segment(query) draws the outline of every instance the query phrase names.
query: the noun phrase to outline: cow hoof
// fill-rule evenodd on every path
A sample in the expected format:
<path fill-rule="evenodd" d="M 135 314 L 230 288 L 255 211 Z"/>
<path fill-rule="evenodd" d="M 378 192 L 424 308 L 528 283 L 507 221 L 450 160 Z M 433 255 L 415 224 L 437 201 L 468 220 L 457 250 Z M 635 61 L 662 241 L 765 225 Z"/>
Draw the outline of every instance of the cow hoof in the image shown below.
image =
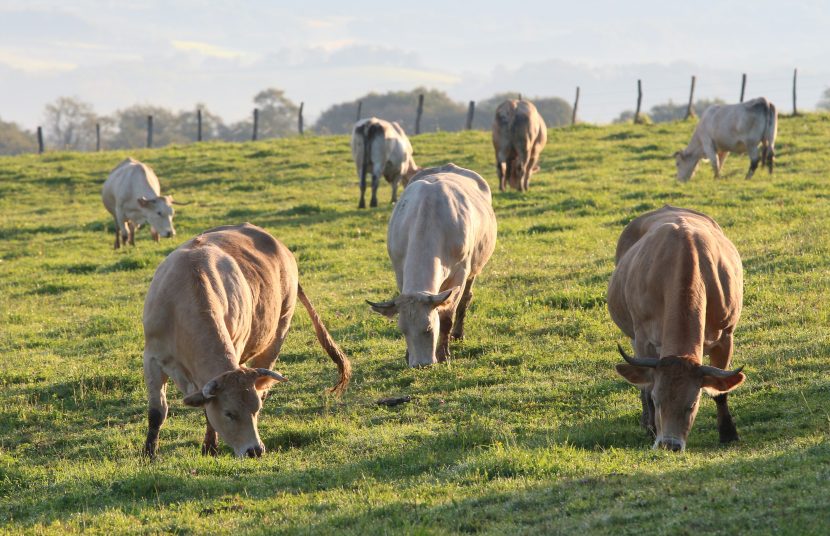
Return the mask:
<path fill-rule="evenodd" d="M 370 207 L 372 207 L 373 208 L 378 206 L 378 203 L 376 199 L 373 199 L 370 203 Z"/>
<path fill-rule="evenodd" d="M 734 442 L 740 441 L 740 438 L 735 428 L 733 427 L 730 429 L 719 430 L 719 436 L 721 444 L 726 444 Z"/>
<path fill-rule="evenodd" d="M 358 207 L 359 209 L 363 209 L 366 208 L 365 201 L 363 200 L 362 199 L 359 203 Z"/>
<path fill-rule="evenodd" d="M 218 455 L 218 448 L 216 444 L 206 444 L 206 443 L 202 445 L 201 454 L 205 456 L 209 455 L 215 457 Z"/>
<path fill-rule="evenodd" d="M 464 334 L 462 333 L 452 333 L 451 336 L 451 340 L 456 341 L 463 341 L 464 339 Z"/>

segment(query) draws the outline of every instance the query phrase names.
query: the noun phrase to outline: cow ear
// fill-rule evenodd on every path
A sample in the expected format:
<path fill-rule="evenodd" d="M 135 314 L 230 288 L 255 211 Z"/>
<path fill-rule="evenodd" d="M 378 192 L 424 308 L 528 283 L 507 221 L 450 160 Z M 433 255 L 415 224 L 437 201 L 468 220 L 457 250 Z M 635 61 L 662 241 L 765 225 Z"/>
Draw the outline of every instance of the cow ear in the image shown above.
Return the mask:
<path fill-rule="evenodd" d="M 145 208 L 149 206 L 151 204 L 152 200 L 147 199 L 147 198 L 143 196 L 139 198 L 138 197 L 137 201 L 140 207 Z"/>
<path fill-rule="evenodd" d="M 394 300 L 383 302 L 372 302 L 366 299 L 366 303 L 369 304 L 373 311 L 389 318 L 393 318 L 398 312 L 398 307 Z"/>
<path fill-rule="evenodd" d="M 208 400 L 201 391 L 197 391 L 183 398 L 184 404 L 188 406 L 195 407 L 200 407 L 204 405 Z"/>
<path fill-rule="evenodd" d="M 632 365 L 625 363 L 616 364 L 616 371 L 627 381 L 633 385 L 641 388 L 645 388 L 653 383 L 653 375 L 654 369 L 650 367 L 644 367 Z"/>
<path fill-rule="evenodd" d="M 729 392 L 740 386 L 745 381 L 746 377 L 744 373 L 739 373 L 734 375 L 726 377 L 719 377 L 708 375 L 703 376 L 702 383 L 702 387 L 707 394 L 711 396 L 715 396 Z"/>

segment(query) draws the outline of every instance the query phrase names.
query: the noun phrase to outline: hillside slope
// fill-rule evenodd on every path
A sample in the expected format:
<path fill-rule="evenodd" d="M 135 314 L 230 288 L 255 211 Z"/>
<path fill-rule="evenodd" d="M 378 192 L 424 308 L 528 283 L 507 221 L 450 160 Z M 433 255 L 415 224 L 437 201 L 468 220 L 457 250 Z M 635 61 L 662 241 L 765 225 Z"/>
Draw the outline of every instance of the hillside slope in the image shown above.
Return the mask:
<path fill-rule="evenodd" d="M 392 298 L 396 287 L 385 247 L 390 188 L 381 186 L 379 209 L 357 210 L 358 188 L 346 136 L 235 144 L 211 143 L 154 150 L 84 154 L 59 153 L 0 158 L 0 517 L 6 531 L 41 533 L 266 533 L 323 534 L 486 532 L 536 533 L 749 532 L 816 533 L 830 531 L 830 414 L 830 330 L 827 305 L 830 252 L 829 114 L 780 119 L 777 171 L 744 181 L 748 159 L 729 156 L 722 181 L 705 164 L 687 185 L 675 182 L 672 153 L 684 146 L 693 131 L 691 123 L 553 129 L 529 194 L 493 192 L 500 233 L 496 252 L 477 284 L 464 342 L 453 346 L 453 361 L 421 371 L 404 367 L 405 344 L 394 323 L 370 312 L 364 301 Z M 301 282 L 336 339 L 353 360 L 354 382 L 340 401 L 324 394 L 336 371 L 317 344 L 306 312 L 299 307 L 277 368 L 292 380 L 273 389 L 260 418 L 260 432 L 268 452 L 261 460 L 235 460 L 225 446 L 217 459 L 200 457 L 203 412 L 184 406 L 174 385 L 169 390 L 171 414 L 161 433 L 159 459 L 150 465 L 139 457 L 146 429 L 146 404 L 141 367 L 143 299 L 156 266 L 176 245 L 213 226 L 247 221 L 264 226 L 293 250 L 299 262 Z M 626 221 L 666 203 L 703 210 L 717 220 L 742 254 L 745 272 L 745 308 L 736 335 L 735 365 L 744 365 L 749 380 L 729 399 L 742 441 L 726 448 L 718 445 L 714 402 L 705 399 L 684 455 L 654 451 L 639 425 L 639 394 L 615 374 L 616 343 L 629 344 L 607 315 L 605 297 L 616 240 Z M 129 153 L 153 166 L 165 191 L 193 204 L 178 209 L 176 238 L 154 244 L 144 229 L 135 248 L 112 251 L 111 221 L 100 201 L 100 187 L 109 170 Z M 419 165 L 453 163 L 479 171 L 496 188 L 492 148 L 486 132 L 424 134 L 412 140 Z M 390 409 L 373 404 L 378 397 L 411 394 L 413 402 Z"/>

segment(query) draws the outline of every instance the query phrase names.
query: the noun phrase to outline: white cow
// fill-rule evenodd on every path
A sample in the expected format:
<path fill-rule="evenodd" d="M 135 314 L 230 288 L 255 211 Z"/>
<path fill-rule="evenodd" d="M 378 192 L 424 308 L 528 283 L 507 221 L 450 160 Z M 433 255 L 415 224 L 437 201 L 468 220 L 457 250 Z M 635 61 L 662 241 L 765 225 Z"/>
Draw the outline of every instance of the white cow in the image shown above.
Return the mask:
<path fill-rule="evenodd" d="M 134 233 L 143 223 L 149 223 L 152 235 L 155 241 L 159 241 L 159 236 L 172 237 L 175 233 L 172 221 L 174 215 L 173 200 L 172 196 L 160 196 L 159 180 L 150 167 L 132 158 L 126 158 L 109 175 L 103 186 L 102 195 L 104 206 L 112 215 L 115 221 L 115 250 L 126 244 L 134 245 Z"/>
<path fill-rule="evenodd" d="M 410 367 L 428 365 L 448 359 L 450 332 L 455 339 L 463 338 L 464 318 L 472 296 L 472 285 L 494 251 L 497 229 L 490 189 L 485 180 L 475 172 L 449 164 L 442 167 L 424 169 L 414 176 L 393 211 L 388 228 L 387 247 L 395 272 L 399 295 L 390 301 L 379 303 L 368 302 L 374 311 L 391 318 L 398 313 L 398 324 L 406 339 L 408 363 Z"/>
<path fill-rule="evenodd" d="M 775 138 L 777 133 L 777 111 L 774 105 L 765 98 L 761 97 L 743 103 L 730 105 L 713 105 L 707 108 L 696 128 L 688 147 L 675 153 L 678 181 L 687 182 L 694 174 L 701 159 L 708 159 L 713 167 L 715 178 L 719 177 L 724 162 L 729 152 L 748 153 L 750 158 L 750 166 L 746 178 L 751 178 L 760 162 L 768 167 L 769 173 L 773 172 Z M 759 144 L 763 147 L 760 156 L 758 148 Z"/>
<path fill-rule="evenodd" d="M 351 143 L 352 153 L 360 183 L 361 194 L 359 208 L 365 208 L 366 172 L 372 172 L 372 195 L 369 207 L 377 207 L 376 193 L 381 175 L 392 185 L 392 203 L 396 202 L 398 184 L 402 179 L 404 188 L 410 179 L 419 169 L 412 158 L 412 147 L 405 133 L 398 123 L 372 117 L 358 121 L 354 126 Z"/>

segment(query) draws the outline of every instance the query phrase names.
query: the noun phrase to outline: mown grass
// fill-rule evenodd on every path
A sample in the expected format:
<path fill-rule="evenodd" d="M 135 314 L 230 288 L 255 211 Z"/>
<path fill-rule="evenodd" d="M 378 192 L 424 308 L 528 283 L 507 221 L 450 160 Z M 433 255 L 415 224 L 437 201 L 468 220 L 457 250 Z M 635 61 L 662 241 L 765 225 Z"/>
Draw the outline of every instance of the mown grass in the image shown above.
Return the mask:
<path fill-rule="evenodd" d="M 500 232 L 496 252 L 477 285 L 464 342 L 454 346 L 454 360 L 422 371 L 405 368 L 403 340 L 394 323 L 370 312 L 363 300 L 392 298 L 396 287 L 385 247 L 390 191 L 384 184 L 379 209 L 357 211 L 358 190 L 345 136 L 234 144 L 213 143 L 129 152 L 154 167 L 166 192 L 192 204 L 178 210 L 176 238 L 156 245 L 143 230 L 134 248 L 113 252 L 110 219 L 100 202 L 99 189 L 109 170 L 129 153 L 70 154 L 0 158 L 0 517 L 4 531 L 38 533 L 415 533 L 826 533 L 830 528 L 830 358 L 827 297 L 830 238 L 828 166 L 830 115 L 781 118 L 776 172 L 745 181 L 746 159 L 732 155 L 720 181 L 704 165 L 690 184 L 677 184 L 671 154 L 688 141 L 691 123 L 554 129 L 529 194 L 493 194 Z M 150 464 L 139 456 L 147 424 L 141 365 L 143 299 L 156 266 L 178 244 L 209 227 L 246 221 L 264 226 L 296 252 L 303 285 L 355 366 L 351 388 L 340 401 L 324 394 L 336 373 L 315 340 L 307 315 L 299 308 L 278 368 L 293 380 L 276 388 L 266 402 L 259 430 L 269 452 L 262 460 L 235 460 L 226 447 L 217 459 L 199 456 L 203 414 L 180 404 L 182 395 L 171 385 L 171 415 L 161 432 L 159 460 Z M 606 313 L 605 296 L 616 240 L 624 224 L 639 214 L 667 203 L 703 210 L 719 221 L 742 255 L 745 269 L 745 309 L 736 336 L 736 365 L 744 365 L 749 379 L 730 400 L 742 442 L 726 447 L 718 445 L 713 402 L 705 400 L 684 455 L 655 452 L 638 425 L 638 393 L 614 373 L 615 343 L 625 341 Z M 424 134 L 412 139 L 419 165 L 454 163 L 479 171 L 496 187 L 492 150 L 486 132 Z M 413 402 L 390 409 L 373 404 L 376 398 L 411 394 Z"/>

